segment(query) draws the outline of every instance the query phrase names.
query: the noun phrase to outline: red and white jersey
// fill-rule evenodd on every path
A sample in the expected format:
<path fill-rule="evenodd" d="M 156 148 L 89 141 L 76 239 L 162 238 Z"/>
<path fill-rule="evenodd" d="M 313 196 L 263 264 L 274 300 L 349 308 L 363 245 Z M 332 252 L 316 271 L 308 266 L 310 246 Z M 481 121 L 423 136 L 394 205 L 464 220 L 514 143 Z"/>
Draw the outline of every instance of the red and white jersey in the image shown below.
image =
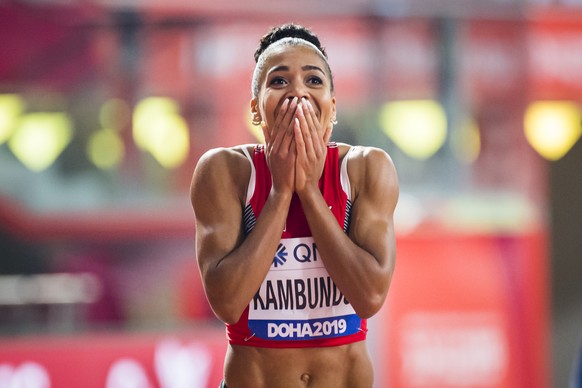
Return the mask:
<path fill-rule="evenodd" d="M 367 322 L 359 317 L 329 276 L 317 249 L 299 199 L 295 193 L 292 199 L 285 227 L 271 267 L 260 288 L 236 324 L 227 324 L 227 337 L 231 344 L 262 347 L 283 348 L 337 346 L 365 340 L 367 331 Z M 329 143 L 322 177 L 319 182 L 319 188 L 330 210 L 346 233 L 348 232 L 351 203 L 346 156 L 339 167 L 337 144 Z M 263 145 L 257 145 L 252 157 L 244 147 L 243 149 L 252 166 L 243 218 L 245 234 L 251 233 L 271 190 L 271 175 L 267 165 Z"/>

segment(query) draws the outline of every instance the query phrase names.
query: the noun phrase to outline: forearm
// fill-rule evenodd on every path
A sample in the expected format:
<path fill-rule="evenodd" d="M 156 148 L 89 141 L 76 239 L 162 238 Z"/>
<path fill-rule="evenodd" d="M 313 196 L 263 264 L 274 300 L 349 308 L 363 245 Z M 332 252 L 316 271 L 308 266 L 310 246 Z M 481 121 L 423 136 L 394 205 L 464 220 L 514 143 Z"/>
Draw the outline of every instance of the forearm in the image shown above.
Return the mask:
<path fill-rule="evenodd" d="M 371 253 L 354 243 L 338 224 L 336 219 L 328 207 L 319 190 L 312 190 L 302 193 L 300 197 L 305 214 L 321 258 L 334 282 L 350 302 L 358 314 L 363 317 L 368 317 L 374 314 L 382 304 L 388 288 L 389 278 L 387 271 Z"/>
<path fill-rule="evenodd" d="M 212 307 L 219 318 L 226 322 L 233 323 L 237 321 L 248 304 L 259 288 L 269 269 L 280 240 L 285 223 L 291 198 L 291 193 L 278 193 L 272 190 L 251 233 L 242 239 L 237 247 L 221 258 L 215 261 L 204 271 L 203 275 L 207 296 Z"/>

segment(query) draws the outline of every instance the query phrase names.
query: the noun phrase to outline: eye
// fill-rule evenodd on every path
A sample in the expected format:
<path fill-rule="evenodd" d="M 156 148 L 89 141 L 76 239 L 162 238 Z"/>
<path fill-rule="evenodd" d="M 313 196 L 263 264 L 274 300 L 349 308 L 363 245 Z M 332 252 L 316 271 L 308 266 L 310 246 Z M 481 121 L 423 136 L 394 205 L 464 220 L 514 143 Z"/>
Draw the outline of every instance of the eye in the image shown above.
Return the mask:
<path fill-rule="evenodd" d="M 286 84 L 286 80 L 282 77 L 276 76 L 278 77 L 274 77 L 269 81 L 269 85 L 274 86 L 282 86 Z"/>
<path fill-rule="evenodd" d="M 308 77 L 307 82 L 310 84 L 317 85 L 321 85 L 324 83 L 322 78 L 318 76 L 313 75 L 313 76 Z"/>

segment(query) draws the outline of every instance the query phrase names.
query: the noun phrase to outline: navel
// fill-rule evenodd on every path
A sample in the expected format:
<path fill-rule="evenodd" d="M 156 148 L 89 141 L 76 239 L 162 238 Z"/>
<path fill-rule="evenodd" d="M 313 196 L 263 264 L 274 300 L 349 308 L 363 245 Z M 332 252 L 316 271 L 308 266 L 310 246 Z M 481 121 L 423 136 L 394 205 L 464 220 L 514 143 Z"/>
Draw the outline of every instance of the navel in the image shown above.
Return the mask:
<path fill-rule="evenodd" d="M 308 384 L 309 383 L 311 379 L 311 375 L 307 373 L 305 373 L 301 375 L 301 381 L 305 383 L 306 384 Z"/>

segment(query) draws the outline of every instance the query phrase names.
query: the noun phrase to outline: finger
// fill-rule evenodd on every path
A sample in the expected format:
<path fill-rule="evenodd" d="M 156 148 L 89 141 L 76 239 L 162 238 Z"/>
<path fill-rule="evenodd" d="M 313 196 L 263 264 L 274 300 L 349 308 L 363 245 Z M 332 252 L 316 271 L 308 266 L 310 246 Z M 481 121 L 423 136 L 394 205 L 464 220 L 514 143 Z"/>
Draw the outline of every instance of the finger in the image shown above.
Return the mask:
<path fill-rule="evenodd" d="M 293 116 L 296 110 L 297 98 L 285 99 L 276 117 L 275 123 L 273 131 L 274 131 L 273 150 L 278 151 L 282 149 L 288 149 L 293 139 Z"/>
<path fill-rule="evenodd" d="M 305 105 L 306 119 L 312 131 L 311 131 L 313 146 L 313 148 L 319 156 L 323 152 L 326 147 L 326 143 L 324 133 L 321 129 L 321 126 L 314 109 L 312 104 L 309 100 L 305 100 Z"/>
<path fill-rule="evenodd" d="M 297 113 L 298 101 L 299 101 L 297 97 L 295 97 L 290 101 L 289 106 L 289 108 L 285 116 L 282 124 L 287 132 L 293 133 L 294 129 L 293 129 L 295 124 L 294 121 L 294 116 L 295 118 Z"/>
<path fill-rule="evenodd" d="M 270 147 L 271 152 L 280 152 L 278 151 L 285 147 L 284 142 L 285 142 L 285 138 L 288 137 L 286 131 L 284 131 L 280 129 L 277 129 L 273 135 L 273 138 L 271 144 L 271 149 Z"/>
<path fill-rule="evenodd" d="M 306 119 L 311 130 L 314 131 L 319 132 L 319 126 L 320 128 L 319 122 L 315 113 L 315 111 L 310 101 L 306 99 L 304 99 L 304 114 L 306 117 Z"/>
<path fill-rule="evenodd" d="M 277 128 L 281 123 L 285 114 L 288 110 L 290 101 L 287 99 L 285 99 L 276 115 L 274 124 L 274 128 Z"/>
<path fill-rule="evenodd" d="M 302 157 L 302 158 L 306 156 L 305 144 L 305 140 L 301 129 L 301 125 L 299 120 L 296 116 L 293 121 L 294 123 L 293 127 L 294 129 L 294 136 L 296 147 L 296 152 L 298 157 Z"/>
<path fill-rule="evenodd" d="M 300 131 L 302 135 L 305 146 L 305 151 L 307 155 L 313 155 L 314 151 L 313 144 L 314 139 L 313 138 L 313 130 L 310 128 L 305 115 L 305 109 L 303 103 L 298 105 L 297 110 L 297 114 L 296 116 Z"/>
<path fill-rule="evenodd" d="M 276 133 L 274 134 L 274 138 L 272 144 L 272 152 L 282 152 L 289 151 L 293 142 L 294 138 L 294 134 L 293 129 L 289 130 L 282 127 L 277 129 Z M 293 125 L 290 126 L 293 127 Z"/>
<path fill-rule="evenodd" d="M 291 145 L 293 144 L 295 138 L 294 131 L 281 131 L 282 134 L 281 139 L 280 149 L 283 150 L 290 151 L 295 147 Z"/>
<path fill-rule="evenodd" d="M 313 127 L 320 133 L 322 132 L 322 127 L 317 116 L 314 108 L 312 104 L 308 99 L 307 102 L 307 107 L 310 119 L 311 119 L 313 123 Z"/>
<path fill-rule="evenodd" d="M 313 144 L 313 148 L 318 155 L 322 153 L 326 147 L 326 143 L 324 135 L 324 131 L 322 131 L 321 126 L 318 119 L 313 106 L 309 100 L 305 100 L 305 105 L 306 119 L 311 129 L 312 140 Z"/>
<path fill-rule="evenodd" d="M 295 114 L 297 106 L 297 102 L 298 100 L 296 96 L 292 99 L 286 99 L 282 106 L 280 113 L 277 118 L 277 128 L 282 128 L 288 131 L 293 125 L 293 117 Z M 283 110 L 283 106 L 287 107 Z"/>

